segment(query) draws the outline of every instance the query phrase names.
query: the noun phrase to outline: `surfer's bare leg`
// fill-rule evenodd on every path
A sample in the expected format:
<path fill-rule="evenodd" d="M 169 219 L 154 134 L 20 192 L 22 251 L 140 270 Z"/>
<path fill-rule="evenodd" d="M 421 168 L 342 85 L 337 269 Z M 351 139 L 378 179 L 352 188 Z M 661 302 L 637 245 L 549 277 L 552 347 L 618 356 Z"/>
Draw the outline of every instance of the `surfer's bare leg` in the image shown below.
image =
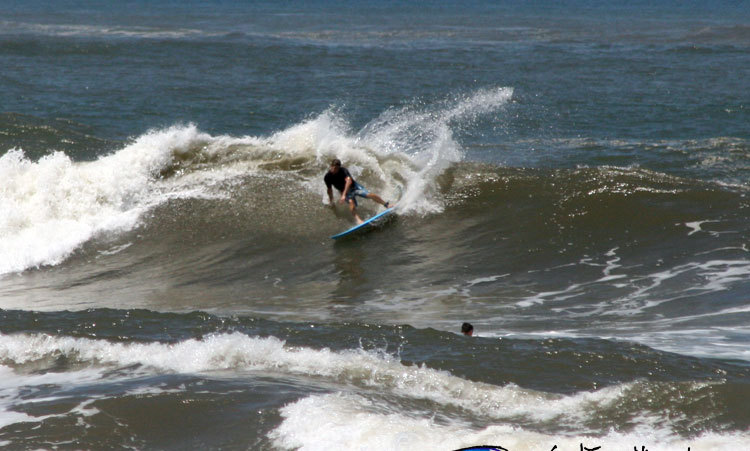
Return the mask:
<path fill-rule="evenodd" d="M 376 194 L 372 193 L 368 193 L 366 197 L 369 199 L 373 200 L 380 204 L 384 206 L 386 206 L 386 202 L 379 196 Z M 389 204 L 386 208 L 393 206 L 393 205 L 394 204 L 390 203 Z"/>
<path fill-rule="evenodd" d="M 359 216 L 356 211 L 356 205 L 353 199 L 352 198 L 349 202 L 350 210 L 353 216 L 357 223 L 357 224 L 361 224 L 363 221 Z"/>

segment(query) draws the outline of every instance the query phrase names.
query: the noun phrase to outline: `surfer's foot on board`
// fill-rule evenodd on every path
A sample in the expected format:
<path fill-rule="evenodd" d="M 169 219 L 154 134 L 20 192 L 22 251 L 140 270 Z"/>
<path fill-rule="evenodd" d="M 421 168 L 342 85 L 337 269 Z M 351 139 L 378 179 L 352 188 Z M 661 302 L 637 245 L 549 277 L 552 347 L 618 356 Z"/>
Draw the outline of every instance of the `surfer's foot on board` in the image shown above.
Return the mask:
<path fill-rule="evenodd" d="M 391 208 L 395 206 L 396 205 L 389 202 L 391 201 L 387 201 L 382 205 L 387 209 Z"/>

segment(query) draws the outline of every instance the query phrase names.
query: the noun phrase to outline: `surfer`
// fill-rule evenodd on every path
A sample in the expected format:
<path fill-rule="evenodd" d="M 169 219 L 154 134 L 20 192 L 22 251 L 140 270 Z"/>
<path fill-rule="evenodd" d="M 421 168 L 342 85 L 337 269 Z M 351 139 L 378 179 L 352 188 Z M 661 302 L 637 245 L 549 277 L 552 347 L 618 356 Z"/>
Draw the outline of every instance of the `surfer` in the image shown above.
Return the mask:
<path fill-rule="evenodd" d="M 474 331 L 474 326 L 467 322 L 463 322 L 461 329 L 462 334 L 468 336 L 472 336 Z"/>
<path fill-rule="evenodd" d="M 363 221 L 356 212 L 357 203 L 356 198 L 357 196 L 373 200 L 387 208 L 394 206 L 376 194 L 370 193 L 353 179 L 347 168 L 341 166 L 341 161 L 338 159 L 333 159 L 329 169 L 324 177 L 324 181 L 327 187 L 327 191 L 330 205 L 334 205 L 333 198 L 332 186 L 341 192 L 340 203 L 348 202 L 351 211 L 357 223 L 361 224 Z"/>

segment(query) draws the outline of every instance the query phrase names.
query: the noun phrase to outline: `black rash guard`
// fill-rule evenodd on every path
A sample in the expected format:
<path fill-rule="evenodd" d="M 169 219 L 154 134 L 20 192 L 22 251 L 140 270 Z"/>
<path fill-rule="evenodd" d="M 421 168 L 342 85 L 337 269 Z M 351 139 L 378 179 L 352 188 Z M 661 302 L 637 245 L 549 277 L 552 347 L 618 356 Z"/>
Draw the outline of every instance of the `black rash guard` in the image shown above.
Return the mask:
<path fill-rule="evenodd" d="M 329 171 L 328 171 L 324 177 L 324 181 L 329 189 L 333 185 L 337 190 L 343 193 L 346 185 L 346 177 L 350 177 L 352 181 L 352 189 L 355 185 L 355 181 L 346 168 L 342 166 L 335 175 Z"/>

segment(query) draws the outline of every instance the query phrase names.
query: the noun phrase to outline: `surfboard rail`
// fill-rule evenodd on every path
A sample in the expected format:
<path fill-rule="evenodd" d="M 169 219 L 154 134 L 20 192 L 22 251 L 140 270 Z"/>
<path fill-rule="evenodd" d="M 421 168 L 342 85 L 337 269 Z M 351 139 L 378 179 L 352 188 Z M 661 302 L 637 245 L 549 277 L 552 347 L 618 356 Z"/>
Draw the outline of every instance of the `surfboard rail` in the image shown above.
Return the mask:
<path fill-rule="evenodd" d="M 331 236 L 330 239 L 338 239 L 351 234 L 357 231 L 372 225 L 379 219 L 393 212 L 394 206 L 379 213 L 364 221 L 360 224 L 354 226 L 340 233 Z"/>

